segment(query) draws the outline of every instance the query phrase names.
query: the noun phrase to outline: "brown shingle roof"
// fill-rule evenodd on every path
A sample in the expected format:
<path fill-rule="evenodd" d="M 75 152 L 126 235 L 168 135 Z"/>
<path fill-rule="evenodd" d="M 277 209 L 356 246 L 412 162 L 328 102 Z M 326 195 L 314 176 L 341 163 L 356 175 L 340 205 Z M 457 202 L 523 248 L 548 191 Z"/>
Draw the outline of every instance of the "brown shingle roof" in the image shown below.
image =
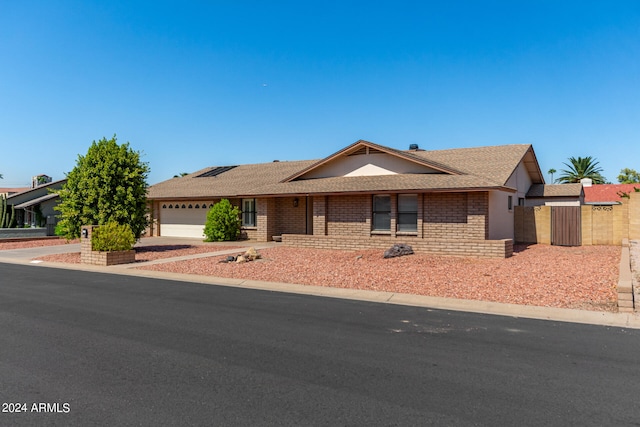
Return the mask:
<path fill-rule="evenodd" d="M 183 177 L 175 178 L 150 186 L 148 193 L 149 199 L 178 198 L 235 197 L 242 194 L 251 194 L 257 189 L 265 185 L 277 183 L 296 172 L 313 164 L 315 160 L 306 161 L 276 162 L 257 164 L 240 165 L 228 171 L 214 177 L 197 177 L 202 174 L 214 168 L 212 167 L 203 169 Z"/>
<path fill-rule="evenodd" d="M 539 171 L 531 145 L 527 144 L 515 144 L 510 145 L 478 147 L 427 151 L 414 151 L 414 155 L 436 162 L 451 165 L 455 165 L 456 169 L 460 170 L 466 173 L 483 177 L 503 186 L 511 176 L 519 162 L 524 159 Z M 532 175 L 542 183 L 542 175 L 536 177 L 532 166 Z M 531 159 L 526 158 L 529 154 Z"/>
<path fill-rule="evenodd" d="M 558 197 L 580 197 L 582 193 L 582 183 L 570 183 L 568 184 L 535 184 L 531 186 L 526 195 L 527 198 Z"/>
<path fill-rule="evenodd" d="M 235 197 L 243 196 L 305 194 L 388 191 L 457 191 L 504 188 L 518 165 L 524 159 L 534 164 L 534 180 L 543 181 L 531 145 L 511 145 L 431 151 L 400 151 L 360 140 L 347 148 L 363 143 L 423 164 L 433 166 L 443 173 L 321 178 L 313 179 L 300 179 L 305 172 L 336 157 L 342 150 L 322 160 L 312 160 L 241 165 L 214 177 L 196 177 L 214 168 L 204 169 L 183 177 L 171 179 L 151 186 L 148 193 L 149 199 L 202 198 Z"/>
<path fill-rule="evenodd" d="M 421 174 L 396 174 L 398 175 L 336 177 L 302 180 L 268 185 L 255 189 L 253 193 L 248 193 L 244 195 L 273 195 L 326 193 L 324 194 L 351 192 L 351 193 L 362 192 L 409 191 L 422 191 L 426 190 L 439 191 L 456 191 L 486 188 L 496 188 L 501 187 L 493 182 L 471 175 Z"/>

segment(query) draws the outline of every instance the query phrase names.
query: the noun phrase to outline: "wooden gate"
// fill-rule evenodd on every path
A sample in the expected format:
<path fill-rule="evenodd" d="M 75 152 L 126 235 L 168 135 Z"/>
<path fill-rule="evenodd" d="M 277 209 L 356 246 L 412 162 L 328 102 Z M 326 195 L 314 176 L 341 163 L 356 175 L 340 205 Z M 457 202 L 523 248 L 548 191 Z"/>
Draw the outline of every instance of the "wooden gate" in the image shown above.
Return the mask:
<path fill-rule="evenodd" d="M 551 245 L 574 246 L 581 246 L 581 206 L 553 206 L 551 210 Z"/>

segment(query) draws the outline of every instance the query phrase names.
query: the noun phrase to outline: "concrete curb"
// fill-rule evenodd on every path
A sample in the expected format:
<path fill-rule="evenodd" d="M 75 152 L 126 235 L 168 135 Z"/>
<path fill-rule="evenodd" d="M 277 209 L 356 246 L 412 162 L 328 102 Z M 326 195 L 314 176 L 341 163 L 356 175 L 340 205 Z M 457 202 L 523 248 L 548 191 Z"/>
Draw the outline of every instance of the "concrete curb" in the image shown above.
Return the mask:
<path fill-rule="evenodd" d="M 618 306 L 619 312 L 634 312 L 635 305 L 634 302 L 634 294 L 631 269 L 630 254 L 629 242 L 628 239 L 623 239 L 622 243 L 621 256 L 619 267 L 619 277 L 617 286 Z"/>

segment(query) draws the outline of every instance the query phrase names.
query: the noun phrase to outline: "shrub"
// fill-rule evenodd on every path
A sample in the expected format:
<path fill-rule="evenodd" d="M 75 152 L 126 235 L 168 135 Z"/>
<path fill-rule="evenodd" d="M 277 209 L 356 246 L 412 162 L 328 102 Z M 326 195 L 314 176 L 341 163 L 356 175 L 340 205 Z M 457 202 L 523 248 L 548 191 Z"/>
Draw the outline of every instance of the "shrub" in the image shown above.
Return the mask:
<path fill-rule="evenodd" d="M 118 144 L 115 136 L 109 140 L 105 138 L 93 142 L 84 156 L 79 154 L 75 168 L 67 174 L 67 181 L 58 192 L 61 201 L 55 208 L 59 213 L 59 230 L 68 240 L 80 237 L 81 226 L 86 224 L 103 225 L 113 221 L 130 226 L 136 238 L 141 236 L 148 224 L 146 195 L 148 187 L 146 181 L 149 170 L 149 165 L 141 160 L 142 153 L 133 150 L 128 143 Z"/>
<path fill-rule="evenodd" d="M 92 250 L 97 251 L 122 251 L 132 249 L 135 242 L 135 237 L 131 227 L 127 224 L 121 225 L 115 222 L 110 222 L 105 225 L 99 227 L 94 230 L 92 234 Z"/>
<path fill-rule="evenodd" d="M 209 242 L 216 241 L 226 241 L 235 240 L 239 237 L 241 228 L 240 213 L 239 209 L 235 207 L 226 199 L 223 199 L 214 205 L 208 212 L 204 231 L 205 241 Z"/>

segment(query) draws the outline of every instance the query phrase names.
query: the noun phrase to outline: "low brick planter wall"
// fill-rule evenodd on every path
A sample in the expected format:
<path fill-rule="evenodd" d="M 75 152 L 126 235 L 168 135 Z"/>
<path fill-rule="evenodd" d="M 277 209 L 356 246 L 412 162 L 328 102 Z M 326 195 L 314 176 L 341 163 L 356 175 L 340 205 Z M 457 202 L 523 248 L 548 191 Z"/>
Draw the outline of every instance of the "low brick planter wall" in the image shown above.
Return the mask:
<path fill-rule="evenodd" d="M 127 251 L 115 251 L 111 252 L 91 251 L 85 251 L 81 252 L 81 263 L 106 266 L 131 263 L 135 262 L 135 250 L 129 250 Z"/>
<path fill-rule="evenodd" d="M 382 237 L 360 238 L 353 236 L 321 236 L 290 234 L 282 234 L 282 241 L 284 245 L 295 247 L 303 247 L 321 249 L 353 250 L 364 249 L 378 249 L 385 250 L 397 243 L 402 243 L 412 246 L 415 253 L 427 253 L 437 255 L 470 256 L 498 258 L 507 258 L 513 256 L 513 240 L 509 239 L 493 240 L 431 240 L 407 237 Z"/>
<path fill-rule="evenodd" d="M 91 241 L 92 235 L 97 226 L 83 226 L 81 236 L 81 263 L 103 266 L 108 266 L 135 262 L 135 250 L 115 251 L 93 251 Z"/>

